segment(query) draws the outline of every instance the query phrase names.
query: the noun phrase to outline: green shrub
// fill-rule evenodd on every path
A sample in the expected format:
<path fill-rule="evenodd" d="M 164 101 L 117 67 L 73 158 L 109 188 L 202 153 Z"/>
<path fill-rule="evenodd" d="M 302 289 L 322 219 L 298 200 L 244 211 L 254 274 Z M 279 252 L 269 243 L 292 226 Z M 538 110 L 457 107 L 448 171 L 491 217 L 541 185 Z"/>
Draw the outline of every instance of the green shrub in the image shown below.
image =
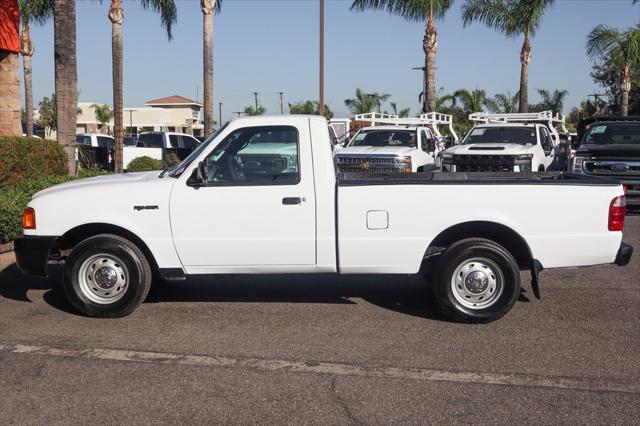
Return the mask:
<path fill-rule="evenodd" d="M 142 156 L 134 159 L 130 162 L 126 171 L 129 172 L 151 171 L 158 170 L 163 170 L 163 165 L 161 160 L 154 159 L 150 157 L 146 156 Z"/>
<path fill-rule="evenodd" d="M 23 137 L 0 137 L 0 188 L 23 180 L 43 176 L 64 176 L 68 174 L 67 159 L 63 149 L 56 141 Z"/>
<path fill-rule="evenodd" d="M 80 178 L 86 178 L 104 175 L 108 175 L 110 173 L 106 170 L 101 169 L 94 167 L 86 169 L 84 168 L 79 168 L 77 173 L 77 177 Z"/>
<path fill-rule="evenodd" d="M 180 163 L 181 161 L 177 155 L 175 154 L 177 153 L 169 152 L 164 158 L 164 163 L 166 167 L 170 168 Z"/>
<path fill-rule="evenodd" d="M 62 183 L 72 179 L 70 176 L 40 176 L 33 178 L 24 180 L 10 186 L 0 187 L 0 243 L 4 243 L 12 240 L 22 234 L 21 220 L 22 212 L 34 194 L 39 191 L 56 184 Z"/>

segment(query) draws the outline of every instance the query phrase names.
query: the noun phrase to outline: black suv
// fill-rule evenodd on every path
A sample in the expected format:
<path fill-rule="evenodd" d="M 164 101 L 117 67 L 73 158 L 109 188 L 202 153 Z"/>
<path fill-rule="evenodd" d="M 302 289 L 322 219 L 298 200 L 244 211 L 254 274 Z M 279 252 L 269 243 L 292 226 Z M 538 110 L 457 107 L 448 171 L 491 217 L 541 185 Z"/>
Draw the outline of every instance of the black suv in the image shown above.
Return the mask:
<path fill-rule="evenodd" d="M 608 117 L 604 116 L 584 119 L 578 123 L 578 130 L 581 135 L 581 144 L 577 150 L 571 169 L 576 172 L 608 177 L 618 179 L 625 188 L 628 206 L 640 207 L 640 116 L 626 117 Z"/>

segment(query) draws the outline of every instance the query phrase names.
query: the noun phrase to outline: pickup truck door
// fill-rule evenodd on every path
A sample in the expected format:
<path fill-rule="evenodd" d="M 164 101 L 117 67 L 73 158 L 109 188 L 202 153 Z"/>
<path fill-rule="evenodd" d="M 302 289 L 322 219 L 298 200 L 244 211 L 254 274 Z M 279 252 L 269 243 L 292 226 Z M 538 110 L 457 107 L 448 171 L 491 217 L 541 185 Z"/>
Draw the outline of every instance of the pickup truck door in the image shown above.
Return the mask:
<path fill-rule="evenodd" d="M 552 138 L 548 130 L 544 127 L 539 127 L 540 132 L 539 137 L 544 156 L 543 163 L 546 171 L 553 163 L 555 157 L 554 146 Z"/>
<path fill-rule="evenodd" d="M 316 265 L 315 218 L 315 202 L 309 126 L 259 126 L 235 129 L 210 151 L 203 162 L 206 178 L 204 186 L 193 186 L 193 181 L 181 179 L 174 185 L 170 203 L 171 226 L 176 250 L 188 273 L 242 272 L 247 267 L 277 268 L 279 272 L 288 272 L 287 266 Z"/>
<path fill-rule="evenodd" d="M 419 144 L 419 157 L 422 161 L 420 162 L 423 164 L 434 164 L 438 149 L 438 142 L 430 129 L 426 127 L 418 127 L 417 129 Z"/>

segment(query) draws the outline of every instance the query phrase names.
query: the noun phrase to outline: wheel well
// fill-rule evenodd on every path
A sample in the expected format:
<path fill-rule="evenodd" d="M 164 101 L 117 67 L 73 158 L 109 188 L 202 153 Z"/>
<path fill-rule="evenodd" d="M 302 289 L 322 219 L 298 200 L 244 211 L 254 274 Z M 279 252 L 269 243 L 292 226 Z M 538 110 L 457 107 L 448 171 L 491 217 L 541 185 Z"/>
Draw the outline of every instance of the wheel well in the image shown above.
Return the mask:
<path fill-rule="evenodd" d="M 448 247 L 455 242 L 467 238 L 484 238 L 495 242 L 503 246 L 506 250 L 510 252 L 518 264 L 520 269 L 527 270 L 531 268 L 532 262 L 532 255 L 529 247 L 525 240 L 514 230 L 506 226 L 494 222 L 478 221 L 462 223 L 451 227 L 440 233 L 431 243 L 426 253 L 432 253 L 434 249 L 439 247 L 444 248 Z"/>
<path fill-rule="evenodd" d="M 153 255 L 147 245 L 137 235 L 126 229 L 115 225 L 104 223 L 92 223 L 78 226 L 68 231 L 57 240 L 55 248 L 64 256 L 79 243 L 87 238 L 101 234 L 110 234 L 117 235 L 126 239 L 133 243 L 142 251 L 153 268 L 157 270 L 158 266 Z"/>

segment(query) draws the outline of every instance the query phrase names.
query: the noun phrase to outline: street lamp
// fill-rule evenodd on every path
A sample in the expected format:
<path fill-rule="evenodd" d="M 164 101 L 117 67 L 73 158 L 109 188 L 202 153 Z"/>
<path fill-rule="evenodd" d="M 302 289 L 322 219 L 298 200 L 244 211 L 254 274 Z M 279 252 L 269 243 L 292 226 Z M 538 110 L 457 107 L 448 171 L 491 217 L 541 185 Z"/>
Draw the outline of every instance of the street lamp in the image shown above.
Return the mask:
<path fill-rule="evenodd" d="M 422 112 L 425 113 L 427 112 L 427 101 L 426 97 L 427 91 L 427 81 L 426 68 L 427 67 L 424 66 L 420 67 L 414 67 L 411 69 L 416 70 L 421 70 L 423 73 L 423 90 L 419 99 L 422 103 L 423 107 L 422 108 Z"/>

